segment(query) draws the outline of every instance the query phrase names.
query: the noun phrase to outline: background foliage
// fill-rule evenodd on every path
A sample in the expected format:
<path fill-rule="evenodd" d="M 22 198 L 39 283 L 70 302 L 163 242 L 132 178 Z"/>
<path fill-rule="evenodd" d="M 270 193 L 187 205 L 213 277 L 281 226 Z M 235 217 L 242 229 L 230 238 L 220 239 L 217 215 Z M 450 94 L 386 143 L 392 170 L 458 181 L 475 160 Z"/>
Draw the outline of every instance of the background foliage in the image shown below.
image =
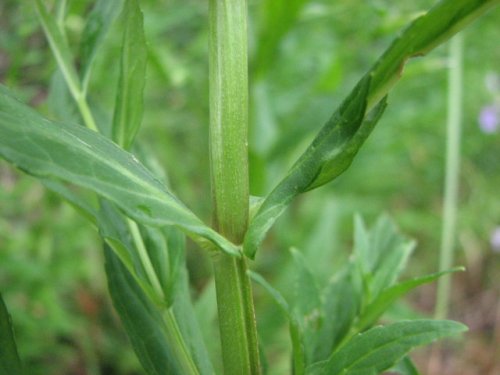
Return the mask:
<path fill-rule="evenodd" d="M 385 115 L 348 172 L 332 184 L 299 199 L 278 222 L 258 256 L 254 267 L 277 287 L 285 297 L 292 294 L 291 256 L 287 249 L 292 246 L 301 250 L 306 263 L 324 280 L 347 259 L 352 246 L 353 214 L 359 211 L 371 225 L 382 211 L 390 213 L 401 228 L 418 242 L 407 276 L 435 272 L 439 243 L 443 177 L 446 92 L 446 49 L 440 48 L 425 59 L 410 62 L 402 81 L 391 95 Z M 34 374 L 140 374 L 139 366 L 111 308 L 105 282 L 101 244 L 96 233 L 77 213 L 32 179 L 0 162 L 0 288 L 13 317 L 21 355 Z M 281 172 L 298 156 L 306 144 L 295 140 L 314 135 L 356 80 L 365 71 L 402 26 L 433 3 L 429 1 L 399 2 L 388 0 L 365 2 L 314 0 L 295 3 L 296 12 L 269 12 L 262 1 L 250 1 L 251 110 L 251 188 L 253 196 L 265 193 L 281 178 Z M 465 87 L 463 151 L 458 244 L 459 260 L 469 271 L 456 276 L 451 317 L 467 324 L 472 329 L 465 342 L 455 344 L 453 361 L 435 373 L 495 374 L 494 342 L 500 338 L 498 298 L 498 246 L 489 240 L 500 223 L 500 205 L 495 187 L 500 186 L 499 129 L 486 133 L 477 123 L 482 107 L 499 103 L 500 50 L 496 45 L 500 12 L 497 8 L 465 31 Z M 190 0 L 148 1 L 143 2 L 149 58 L 143 126 L 137 136 L 158 154 L 167 179 L 183 201 L 208 222 L 210 213 L 208 152 L 207 9 L 205 2 Z M 0 3 L 0 81 L 50 117 L 75 120 L 76 111 L 65 99 L 63 85 L 33 9 L 24 2 L 5 0 Z M 90 84 L 91 104 L 104 122 L 111 118 L 118 72 L 116 60 L 121 39 L 119 22 L 113 24 L 99 54 Z M 290 365 L 283 351 L 289 347 L 284 317 L 261 288 L 256 287 L 259 333 L 267 344 L 267 358 L 286 374 Z M 208 258 L 193 245 L 188 257 L 191 280 L 205 334 L 216 335 L 213 323 L 215 310 Z M 433 285 L 414 293 L 408 305 L 401 305 L 391 313 L 397 317 L 423 314 L 433 309 Z M 66 25 L 71 46 L 77 45 L 91 1 L 71 2 Z M 280 27 L 268 28 L 272 21 Z"/>

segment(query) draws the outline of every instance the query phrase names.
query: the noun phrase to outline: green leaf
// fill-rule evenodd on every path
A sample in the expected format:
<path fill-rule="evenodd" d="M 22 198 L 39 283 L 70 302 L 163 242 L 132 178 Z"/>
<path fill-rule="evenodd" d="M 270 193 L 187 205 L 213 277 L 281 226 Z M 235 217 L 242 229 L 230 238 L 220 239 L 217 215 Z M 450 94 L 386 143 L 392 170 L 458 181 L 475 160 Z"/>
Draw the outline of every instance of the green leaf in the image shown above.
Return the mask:
<path fill-rule="evenodd" d="M 88 83 L 93 62 L 94 62 L 96 53 L 99 47 L 102 43 L 111 25 L 122 7 L 123 0 L 97 0 L 92 10 L 88 16 L 81 36 L 80 49 L 80 77 L 85 92 Z"/>
<path fill-rule="evenodd" d="M 53 192 L 57 194 L 72 206 L 79 213 L 93 224 L 97 226 L 97 216 L 98 216 L 96 208 L 90 203 L 77 194 L 67 186 L 59 181 L 48 179 L 40 178 L 41 183 L 48 189 Z"/>
<path fill-rule="evenodd" d="M 360 309 L 362 296 L 359 280 L 355 279 L 357 275 L 353 270 L 354 267 L 352 263 L 348 263 L 339 273 L 337 277 L 328 284 L 323 293 L 324 305 L 324 316 L 323 323 L 318 334 L 313 355 L 314 361 L 320 361 L 325 360 L 342 341 L 349 332 Z"/>
<path fill-rule="evenodd" d="M 118 144 L 126 149 L 129 149 L 141 124 L 143 111 L 143 94 L 145 82 L 145 75 L 147 59 L 147 51 L 143 25 L 143 16 L 137 0 L 126 0 L 122 15 L 125 21 L 125 28 L 123 36 L 121 57 L 120 62 L 120 74 L 118 83 L 112 130 L 112 137 Z"/>
<path fill-rule="evenodd" d="M 393 303 L 413 289 L 417 287 L 434 281 L 445 274 L 465 270 L 461 267 L 428 275 L 401 282 L 391 287 L 384 290 L 365 308 L 356 325 L 357 331 L 362 331 L 374 324 L 380 317 Z"/>
<path fill-rule="evenodd" d="M 378 103 L 380 99 L 384 97 L 401 77 L 403 69 L 408 60 L 413 57 L 423 56 L 448 39 L 491 8 L 500 4 L 500 0 L 444 0 L 439 2 L 427 12 L 413 21 L 393 42 L 390 46 L 377 61 L 370 71 L 372 75 L 372 83 L 369 95 L 369 108 Z"/>
<path fill-rule="evenodd" d="M 65 38 L 58 26 L 55 20 L 48 12 L 42 0 L 35 0 L 35 4 L 38 15 L 43 28 L 58 65 L 68 85 L 70 92 L 75 99 L 80 97 L 82 91 L 77 73 L 74 67 L 72 54 Z"/>
<path fill-rule="evenodd" d="M 293 268 L 294 277 L 293 292 L 293 301 L 292 305 L 293 315 L 298 324 L 298 338 L 300 340 L 304 357 L 300 364 L 302 371 L 298 368 L 293 368 L 297 372 L 303 373 L 307 365 L 312 361 L 315 344 L 315 339 L 323 318 L 322 304 L 316 278 L 309 268 L 307 267 L 306 262 L 302 254 L 295 248 L 290 249 L 292 255 L 294 267 Z M 295 332 L 291 331 L 292 337 Z"/>
<path fill-rule="evenodd" d="M 406 264 L 408 258 L 411 254 L 415 246 L 414 241 L 408 239 L 399 232 L 395 224 L 386 215 L 382 215 L 371 230 L 367 230 L 361 218 L 356 216 L 355 223 L 355 243 L 354 250 L 355 260 L 359 267 L 365 288 L 365 299 L 364 303 L 370 303 L 384 289 L 390 286 L 394 283 Z"/>
<path fill-rule="evenodd" d="M 116 204 L 132 218 L 147 225 L 159 226 L 174 225 L 191 235 L 196 241 L 204 246 L 218 247 L 229 253 L 239 255 L 238 248 L 216 232 L 208 227 L 174 196 L 131 154 L 127 153 L 112 142 L 99 134 L 80 126 L 69 126 L 47 120 L 30 108 L 16 100 L 4 87 L 0 85 L 0 155 L 24 171 L 38 177 L 58 179 L 89 189 Z"/>
<path fill-rule="evenodd" d="M 346 170 L 353 160 L 357 152 L 368 136 L 385 109 L 386 104 L 384 100 L 365 118 L 366 102 L 371 78 L 367 76 L 361 81 L 353 92 L 347 97 L 339 108 L 321 130 L 311 144 L 290 170 L 287 175 L 264 200 L 259 209 L 250 223 L 244 242 L 244 250 L 246 255 L 253 258 L 257 249 L 265 234 L 293 199 L 299 194 L 320 186 L 333 180 Z"/>
<path fill-rule="evenodd" d="M 409 351 L 415 347 L 428 344 L 443 337 L 455 335 L 468 329 L 462 324 L 451 321 L 416 320 L 414 321 L 404 321 L 384 326 L 376 327 L 355 336 L 338 350 L 332 354 L 328 360 L 314 365 L 310 368 L 309 374 L 318 375 L 371 375 L 378 374 L 390 368 L 405 356 Z"/>
<path fill-rule="evenodd" d="M 116 272 L 122 272 L 136 294 L 141 296 L 141 300 L 149 300 L 146 306 L 147 314 L 142 314 L 144 319 L 158 320 L 158 315 L 162 320 L 162 324 L 157 329 L 165 329 L 164 335 L 157 336 L 157 344 L 150 343 L 144 338 L 135 336 L 140 329 L 141 321 L 129 322 L 133 326 L 127 331 L 141 360 L 145 360 L 142 351 L 150 345 L 163 345 L 163 354 L 166 358 L 171 355 L 176 356 L 183 373 L 193 373 L 189 371 L 195 362 L 201 374 L 212 374 L 211 366 L 194 313 L 190 298 L 189 283 L 185 267 L 185 243 L 184 236 L 174 228 L 170 227 L 163 231 L 156 228 L 143 227 L 141 232 L 146 234 L 144 243 L 147 247 L 148 256 L 153 263 L 155 274 L 160 280 L 163 293 L 152 286 L 150 277 L 133 242 L 129 232 L 128 220 L 108 202 L 102 201 L 99 216 L 100 235 L 107 240 L 107 252 L 113 248 L 113 254 L 108 256 L 120 260 L 116 267 Z M 117 307 L 124 320 L 129 319 L 128 315 L 131 308 L 126 303 Z M 108 273 L 108 278 L 115 276 Z M 168 242 L 168 246 L 161 246 Z M 145 364 L 145 369 L 150 365 Z M 166 271 L 164 275 L 160 273 Z"/>
<path fill-rule="evenodd" d="M 165 374 L 171 375 L 199 374 L 189 355 L 182 350 L 185 346 L 180 343 L 180 333 L 171 310 L 162 313 L 146 296 L 131 275 L 118 258 L 107 245 L 105 245 L 106 271 L 108 278 L 109 289 L 114 305 L 120 316 L 124 326 L 140 361 L 147 373 L 156 375 Z M 181 361 L 180 358 L 188 358 L 188 361 Z"/>
<path fill-rule="evenodd" d="M 0 296 L 0 375 L 23 374 L 23 367 L 20 359 L 18 353 L 12 325 L 11 317 L 4 302 L 1 293 Z"/>
<path fill-rule="evenodd" d="M 248 228 L 244 243 L 244 253 L 252 259 L 265 234 L 295 196 L 303 192 L 319 186 L 335 178 L 347 168 L 382 113 L 385 106 L 383 99 L 400 77 L 404 66 L 411 57 L 423 55 L 445 41 L 462 28 L 492 7 L 499 4 L 500 0 L 443 0 L 424 15 L 416 19 L 391 45 L 357 84 L 328 123 L 323 127 L 313 143 L 300 158 L 289 173 L 267 197 Z M 366 112 L 374 108 L 365 126 L 360 126 Z M 361 131 L 356 134 L 358 127 Z M 325 137 L 330 139 L 324 142 Z"/>

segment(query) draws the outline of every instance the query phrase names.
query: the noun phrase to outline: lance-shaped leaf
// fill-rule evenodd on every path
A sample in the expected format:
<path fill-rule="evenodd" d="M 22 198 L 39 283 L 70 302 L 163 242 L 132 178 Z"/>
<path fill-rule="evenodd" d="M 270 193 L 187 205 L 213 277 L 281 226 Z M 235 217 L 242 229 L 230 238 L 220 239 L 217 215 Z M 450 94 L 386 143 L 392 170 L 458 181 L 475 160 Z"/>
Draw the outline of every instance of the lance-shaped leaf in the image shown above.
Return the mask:
<path fill-rule="evenodd" d="M 420 320 L 404 321 L 384 326 L 376 327 L 355 336 L 338 350 L 332 354 L 328 360 L 312 365 L 307 374 L 314 375 L 371 375 L 378 374 L 392 367 L 412 349 L 418 346 L 425 345 L 443 337 L 455 335 L 468 329 L 462 324 L 451 321 Z"/>
<path fill-rule="evenodd" d="M 92 10 L 88 16 L 81 38 L 80 49 L 80 76 L 84 90 L 85 91 L 90 75 L 92 65 L 94 61 L 97 50 L 103 41 L 106 34 L 121 8 L 122 6 L 123 0 L 97 0 Z"/>
<path fill-rule="evenodd" d="M 346 99 L 329 121 L 321 130 L 312 143 L 289 171 L 287 175 L 265 199 L 250 223 L 245 239 L 244 247 L 246 255 L 253 258 L 257 248 L 267 231 L 296 195 L 320 186 L 334 179 L 347 169 L 353 160 L 357 152 L 370 133 L 385 109 L 386 104 L 383 100 L 367 117 L 365 114 L 370 83 L 370 77 L 366 76 Z"/>
<path fill-rule="evenodd" d="M 23 367 L 17 351 L 11 319 L 1 295 L 0 293 L 0 375 L 21 374 L 23 373 Z"/>
<path fill-rule="evenodd" d="M 120 63 L 120 72 L 113 120 L 112 133 L 113 140 L 126 149 L 129 149 L 141 124 L 143 109 L 143 94 L 145 82 L 145 76 L 147 57 L 147 51 L 143 25 L 143 16 L 137 0 L 126 0 L 122 14 L 125 24 L 125 28 L 122 43 L 122 49 Z"/>
<path fill-rule="evenodd" d="M 205 225 L 202 221 L 171 193 L 131 154 L 125 151 L 106 138 L 81 126 L 73 126 L 50 121 L 44 118 L 34 110 L 15 99 L 6 88 L 0 86 L 0 155 L 27 173 L 40 177 L 58 179 L 86 188 L 115 203 L 131 217 L 140 222 L 154 226 L 175 225 L 190 235 L 198 242 L 204 244 L 208 242 L 232 254 L 239 254 L 238 248 L 219 234 Z"/>
<path fill-rule="evenodd" d="M 189 324 L 179 325 L 179 319 L 187 319 L 185 311 L 186 307 L 183 301 L 180 310 L 184 315 L 178 316 L 171 308 L 163 311 L 149 300 L 135 280 L 116 255 L 105 245 L 106 267 L 109 288 L 113 303 L 119 314 L 138 357 L 148 374 L 157 375 L 161 374 L 176 375 L 188 374 L 192 375 L 213 373 L 206 351 L 201 358 L 199 353 L 202 348 L 202 339 L 196 328 L 196 322 L 190 318 L 194 316 L 191 310 Z M 190 295 L 186 290 L 182 290 L 186 297 Z M 191 329 L 186 334 L 186 329 Z"/>
<path fill-rule="evenodd" d="M 411 23 L 381 56 L 365 76 L 361 79 L 329 121 L 322 129 L 311 145 L 299 159 L 289 173 L 265 199 L 249 226 L 244 243 L 244 253 L 252 259 L 265 234 L 295 196 L 303 192 L 325 184 L 335 178 L 347 168 L 382 113 L 385 106 L 383 99 L 400 77 L 405 63 L 412 57 L 424 55 L 449 38 L 472 21 L 494 6 L 499 4 L 500 0 L 442 0 L 428 12 Z M 367 119 L 368 125 L 362 121 L 366 112 L 370 113 L 372 108 L 371 118 Z M 322 138 L 333 135 L 329 142 L 323 142 Z M 346 122 L 342 127 L 340 122 Z M 337 141 L 332 141 L 336 137 Z"/>

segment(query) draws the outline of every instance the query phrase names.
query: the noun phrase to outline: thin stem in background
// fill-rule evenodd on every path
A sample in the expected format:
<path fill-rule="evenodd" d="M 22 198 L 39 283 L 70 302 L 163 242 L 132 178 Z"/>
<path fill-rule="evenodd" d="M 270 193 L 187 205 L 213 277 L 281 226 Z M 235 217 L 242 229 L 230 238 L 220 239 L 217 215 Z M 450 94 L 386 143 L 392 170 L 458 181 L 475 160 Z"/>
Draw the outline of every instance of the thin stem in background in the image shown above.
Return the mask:
<path fill-rule="evenodd" d="M 448 105 L 447 124 L 446 147 L 446 171 L 444 193 L 443 224 L 439 263 L 439 271 L 451 268 L 453 264 L 456 233 L 460 165 L 460 147 L 462 112 L 463 42 L 463 38 L 460 33 L 450 41 L 448 87 Z M 445 275 L 439 279 L 437 289 L 435 312 L 436 319 L 443 319 L 447 317 L 449 307 L 451 280 L 451 276 Z"/>
<path fill-rule="evenodd" d="M 248 90 L 247 9 L 246 0 L 209 0 L 209 42 L 210 158 L 212 193 L 214 208 L 214 221 L 216 229 L 223 235 L 234 243 L 241 244 L 248 225 L 249 198 L 248 163 Z M 219 252 L 213 259 L 224 372 L 229 375 L 234 374 L 242 375 L 259 374 L 260 368 L 253 300 L 251 286 L 247 271 L 247 261 L 244 257 L 238 258 Z"/>

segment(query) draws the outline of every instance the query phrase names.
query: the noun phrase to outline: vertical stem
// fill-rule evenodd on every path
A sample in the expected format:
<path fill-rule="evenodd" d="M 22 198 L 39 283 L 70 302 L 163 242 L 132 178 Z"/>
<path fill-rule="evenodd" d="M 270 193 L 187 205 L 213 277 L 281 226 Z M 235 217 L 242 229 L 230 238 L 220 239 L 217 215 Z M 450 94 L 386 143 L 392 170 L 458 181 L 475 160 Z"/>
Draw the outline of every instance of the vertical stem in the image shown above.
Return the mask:
<path fill-rule="evenodd" d="M 444 194 L 443 223 L 439 264 L 439 270 L 445 270 L 451 268 L 453 261 L 454 244 L 456 235 L 457 204 L 458 200 L 459 175 L 460 153 L 460 142 L 462 115 L 462 62 L 463 58 L 462 45 L 463 43 L 461 34 L 459 34 L 450 41 L 448 87 L 448 104 L 446 150 L 446 170 Z M 448 313 L 451 277 L 446 275 L 439 279 L 438 283 L 435 312 L 436 319 L 445 319 Z"/>
<path fill-rule="evenodd" d="M 214 205 L 214 220 L 216 228 L 225 236 L 235 243 L 241 243 L 247 228 L 249 203 L 248 178 L 248 73 L 247 40 L 247 7 L 246 0 L 210 0 L 209 7 L 210 38 L 209 42 L 210 124 L 210 154 L 212 193 Z M 224 368 L 225 374 L 260 374 L 260 369 L 255 317 L 251 287 L 247 272 L 246 258 L 239 259 L 220 252 L 214 257 L 214 269 Z"/>

